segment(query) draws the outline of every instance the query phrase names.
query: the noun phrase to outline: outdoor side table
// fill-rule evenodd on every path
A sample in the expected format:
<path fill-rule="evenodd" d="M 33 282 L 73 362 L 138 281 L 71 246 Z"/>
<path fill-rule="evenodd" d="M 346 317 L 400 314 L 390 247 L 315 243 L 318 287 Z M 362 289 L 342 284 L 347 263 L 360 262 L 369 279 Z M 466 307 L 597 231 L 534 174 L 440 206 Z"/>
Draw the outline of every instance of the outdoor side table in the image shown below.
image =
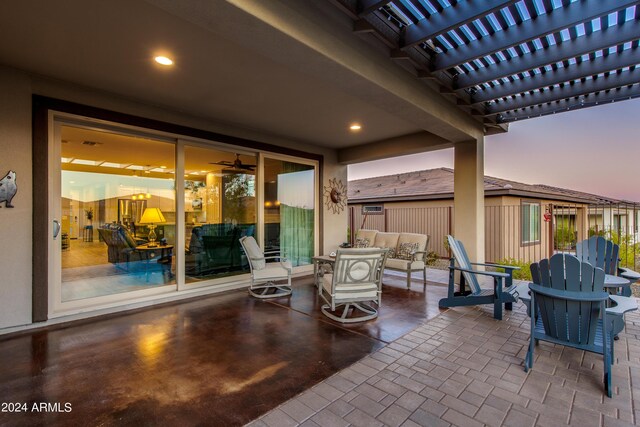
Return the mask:
<path fill-rule="evenodd" d="M 320 286 L 319 275 L 320 277 L 320 270 L 326 267 L 328 267 L 332 269 L 335 264 L 336 256 L 320 255 L 322 256 L 316 256 L 312 258 L 314 269 L 314 283 L 319 290 L 321 289 Z"/>

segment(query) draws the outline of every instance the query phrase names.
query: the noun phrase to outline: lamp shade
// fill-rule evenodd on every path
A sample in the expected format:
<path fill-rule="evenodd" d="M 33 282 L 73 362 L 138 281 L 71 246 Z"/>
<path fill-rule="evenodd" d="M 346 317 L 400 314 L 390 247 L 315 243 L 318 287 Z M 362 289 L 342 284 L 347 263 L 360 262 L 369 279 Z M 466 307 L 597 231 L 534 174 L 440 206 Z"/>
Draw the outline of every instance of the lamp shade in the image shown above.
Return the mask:
<path fill-rule="evenodd" d="M 147 224 L 162 223 L 167 221 L 159 208 L 146 208 L 139 222 L 141 224 Z"/>

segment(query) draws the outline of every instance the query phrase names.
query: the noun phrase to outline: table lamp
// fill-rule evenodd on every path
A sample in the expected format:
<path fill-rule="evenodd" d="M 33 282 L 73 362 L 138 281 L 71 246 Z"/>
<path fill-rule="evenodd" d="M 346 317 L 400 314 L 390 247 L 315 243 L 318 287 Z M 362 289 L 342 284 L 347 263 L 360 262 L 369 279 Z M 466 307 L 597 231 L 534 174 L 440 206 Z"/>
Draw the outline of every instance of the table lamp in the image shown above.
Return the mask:
<path fill-rule="evenodd" d="M 147 245 L 149 247 L 156 247 L 157 245 L 155 242 L 157 236 L 155 232 L 156 223 L 163 223 L 167 221 L 159 208 L 146 208 L 139 222 L 141 224 L 148 225 L 149 231 L 148 237 L 149 241 Z"/>

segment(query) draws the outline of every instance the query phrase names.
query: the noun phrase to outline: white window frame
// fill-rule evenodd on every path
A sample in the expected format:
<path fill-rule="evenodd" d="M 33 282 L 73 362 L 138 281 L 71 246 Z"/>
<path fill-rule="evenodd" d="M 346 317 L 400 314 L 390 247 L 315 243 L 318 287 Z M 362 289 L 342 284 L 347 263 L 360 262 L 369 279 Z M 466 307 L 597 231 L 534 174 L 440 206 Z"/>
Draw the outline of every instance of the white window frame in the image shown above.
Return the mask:
<path fill-rule="evenodd" d="M 520 219 L 521 225 L 520 229 L 521 237 L 520 241 L 522 245 L 536 244 L 541 242 L 541 202 L 525 201 L 521 201 L 521 212 Z M 525 232 L 525 212 L 529 211 L 527 216 L 529 223 L 527 229 L 528 239 L 526 239 Z M 535 221 L 534 213 L 537 208 L 537 221 Z"/>

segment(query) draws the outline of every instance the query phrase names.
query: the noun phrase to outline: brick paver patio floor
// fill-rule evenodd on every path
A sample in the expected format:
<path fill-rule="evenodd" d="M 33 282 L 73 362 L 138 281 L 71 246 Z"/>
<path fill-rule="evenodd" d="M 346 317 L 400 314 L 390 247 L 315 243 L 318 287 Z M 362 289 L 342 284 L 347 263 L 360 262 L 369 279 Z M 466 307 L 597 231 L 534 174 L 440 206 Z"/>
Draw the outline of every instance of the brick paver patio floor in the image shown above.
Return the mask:
<path fill-rule="evenodd" d="M 634 425 L 640 421 L 640 316 L 636 312 L 627 314 L 625 331 L 615 343 L 615 363 L 613 367 L 614 398 L 605 397 L 603 385 L 603 365 L 601 356 L 541 342 L 537 349 L 534 367 L 528 374 L 523 371 L 523 363 L 529 336 L 529 319 L 520 303 L 500 321 L 493 320 L 490 306 L 450 309 L 376 352 L 322 382 L 254 421 L 250 425 L 279 427 L 291 425 L 316 426 L 449 426 L 558 426 L 562 425 L 599 426 Z"/>

